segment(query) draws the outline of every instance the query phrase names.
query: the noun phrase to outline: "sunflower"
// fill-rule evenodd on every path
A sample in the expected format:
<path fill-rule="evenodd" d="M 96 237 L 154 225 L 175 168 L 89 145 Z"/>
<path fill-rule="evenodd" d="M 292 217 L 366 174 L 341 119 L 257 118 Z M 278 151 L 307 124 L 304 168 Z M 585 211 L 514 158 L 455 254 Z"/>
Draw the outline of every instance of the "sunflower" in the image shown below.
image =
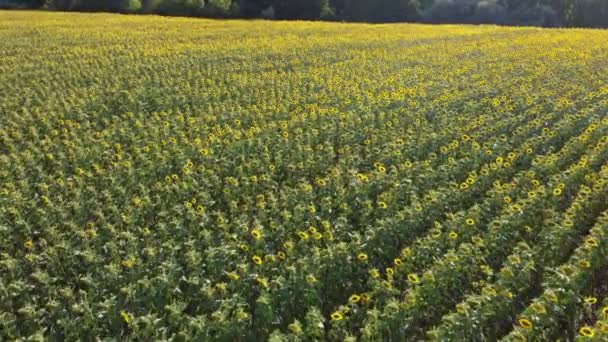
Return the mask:
<path fill-rule="evenodd" d="M 259 240 L 261 238 L 262 234 L 260 230 L 256 229 L 255 229 L 251 231 L 251 234 L 254 239 Z"/>
<path fill-rule="evenodd" d="M 362 293 L 360 296 L 363 303 L 369 302 L 371 298 L 369 294 L 365 293 Z"/>
<path fill-rule="evenodd" d="M 339 311 L 337 311 L 331 314 L 331 320 L 334 321 L 339 321 L 343 319 L 344 318 L 343 314 Z"/>
<path fill-rule="evenodd" d="M 597 240 L 593 237 L 588 237 L 585 241 L 585 245 L 589 247 L 593 248 L 598 246 L 598 244 Z"/>
<path fill-rule="evenodd" d="M 589 296 L 584 299 L 584 300 L 586 304 L 593 305 L 597 303 L 597 298 L 595 297 Z"/>
<path fill-rule="evenodd" d="M 132 320 L 131 315 L 125 311 L 121 311 L 120 314 L 122 321 L 127 324 L 130 324 Z"/>
<path fill-rule="evenodd" d="M 587 337 L 591 338 L 595 336 L 595 331 L 592 327 L 586 326 L 579 328 L 579 330 L 580 334 L 586 337 Z"/>
<path fill-rule="evenodd" d="M 472 242 L 476 245 L 483 245 L 484 241 L 481 237 L 477 236 L 473 236 L 471 239 Z"/>
<path fill-rule="evenodd" d="M 239 310 L 236 314 L 237 319 L 242 320 L 247 320 L 245 319 L 249 318 L 249 314 L 241 310 Z"/>
<path fill-rule="evenodd" d="M 269 287 L 267 278 L 261 277 L 257 277 L 256 280 L 257 283 L 261 286 L 266 289 Z"/>
<path fill-rule="evenodd" d="M 253 262 L 257 265 L 261 265 L 262 263 L 263 262 L 261 257 L 257 256 L 253 256 L 252 259 Z"/>
<path fill-rule="evenodd" d="M 375 279 L 379 278 L 380 276 L 380 274 L 378 270 L 379 269 L 373 268 L 368 271 L 368 272 L 371 277 Z"/>
<path fill-rule="evenodd" d="M 546 309 L 543 304 L 539 303 L 533 303 L 531 306 L 531 307 L 533 311 L 540 315 L 542 314 L 546 314 Z"/>
<path fill-rule="evenodd" d="M 578 264 L 581 268 L 586 269 L 590 268 L 591 267 L 591 263 L 587 260 L 580 260 Z"/>
<path fill-rule="evenodd" d="M 527 330 L 532 328 L 533 326 L 532 322 L 526 318 L 520 318 L 518 321 L 520 327 L 521 327 Z"/>
<path fill-rule="evenodd" d="M 405 302 L 409 305 L 415 305 L 417 301 L 416 298 L 417 297 L 413 294 L 408 294 L 405 298 Z"/>
<path fill-rule="evenodd" d="M 301 231 L 297 233 L 300 238 L 300 239 L 305 240 L 306 240 L 310 237 L 309 236 L 306 232 L 302 231 Z"/>

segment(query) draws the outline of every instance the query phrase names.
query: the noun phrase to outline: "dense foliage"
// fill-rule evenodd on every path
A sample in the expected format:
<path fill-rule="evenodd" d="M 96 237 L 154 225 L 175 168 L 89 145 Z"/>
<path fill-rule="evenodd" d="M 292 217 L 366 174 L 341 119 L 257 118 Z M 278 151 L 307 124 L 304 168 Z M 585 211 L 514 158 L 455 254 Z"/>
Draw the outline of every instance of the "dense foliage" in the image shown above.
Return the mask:
<path fill-rule="evenodd" d="M 156 13 L 170 15 L 202 16 L 213 17 L 259 17 L 285 19 L 337 20 L 371 22 L 414 22 L 418 21 L 436 23 L 491 23 L 507 25 L 520 25 L 553 27 L 560 26 L 595 27 L 608 27 L 608 1 L 604 0 L 102 0 L 0 0 L 0 6 L 35 7 L 43 7 L 62 10 Z"/>
<path fill-rule="evenodd" d="M 597 30 L 555 30 L 465 26 L 385 25 L 219 20 L 43 12 L 0 12 L 0 275 L 0 340 L 100 340 L 106 337 L 139 340 L 316 340 L 408 341 L 421 339 L 543 341 L 608 337 L 608 59 L 608 32 Z"/>

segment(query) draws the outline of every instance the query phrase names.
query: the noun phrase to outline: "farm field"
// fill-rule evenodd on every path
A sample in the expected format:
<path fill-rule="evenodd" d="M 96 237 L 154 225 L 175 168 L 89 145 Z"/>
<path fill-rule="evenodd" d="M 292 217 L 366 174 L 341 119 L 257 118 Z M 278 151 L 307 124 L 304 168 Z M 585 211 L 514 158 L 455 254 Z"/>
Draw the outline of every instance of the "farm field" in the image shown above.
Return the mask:
<path fill-rule="evenodd" d="M 321 23 L 191 19 L 123 15 L 0 11 L 0 340 L 93 340 L 97 339 L 235 341 L 388 340 L 495 341 L 608 340 L 608 31 L 442 25 Z"/>

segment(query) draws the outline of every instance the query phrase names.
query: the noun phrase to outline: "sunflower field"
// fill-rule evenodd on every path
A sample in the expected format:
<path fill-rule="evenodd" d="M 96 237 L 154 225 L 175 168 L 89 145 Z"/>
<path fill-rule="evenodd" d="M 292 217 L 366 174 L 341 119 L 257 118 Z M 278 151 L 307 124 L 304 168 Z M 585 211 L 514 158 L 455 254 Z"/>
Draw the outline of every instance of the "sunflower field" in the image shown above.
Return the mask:
<path fill-rule="evenodd" d="M 97 14 L 2 11 L 0 15 L 0 340 L 36 340 L 359 341 L 496 341 L 608 341 L 608 30 L 515 28 L 483 26 L 242 21 Z"/>

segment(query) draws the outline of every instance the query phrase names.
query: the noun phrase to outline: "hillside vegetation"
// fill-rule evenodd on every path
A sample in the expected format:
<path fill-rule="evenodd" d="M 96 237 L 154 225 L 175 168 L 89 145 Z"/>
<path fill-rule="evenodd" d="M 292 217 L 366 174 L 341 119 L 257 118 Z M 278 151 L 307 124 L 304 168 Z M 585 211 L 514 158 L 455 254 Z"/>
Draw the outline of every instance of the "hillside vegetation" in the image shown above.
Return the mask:
<path fill-rule="evenodd" d="M 108 337 L 138 340 L 166 339 L 216 341 L 381 340 L 543 340 L 608 338 L 608 60 L 608 31 L 568 30 L 482 26 L 390 24 L 384 25 L 190 19 L 149 16 L 0 11 L 0 332 L 0 339 L 95 340 Z"/>
<path fill-rule="evenodd" d="M 471 24 L 490 23 L 505 25 L 554 27 L 608 27 L 608 1 L 604 0 L 102 0 L 0 0 L 0 8 L 43 8 L 65 11 L 103 11 L 127 13 L 153 13 L 166 15 L 211 17 L 296 19 L 363 22 L 416 22 L 439 23 L 467 23 Z"/>

